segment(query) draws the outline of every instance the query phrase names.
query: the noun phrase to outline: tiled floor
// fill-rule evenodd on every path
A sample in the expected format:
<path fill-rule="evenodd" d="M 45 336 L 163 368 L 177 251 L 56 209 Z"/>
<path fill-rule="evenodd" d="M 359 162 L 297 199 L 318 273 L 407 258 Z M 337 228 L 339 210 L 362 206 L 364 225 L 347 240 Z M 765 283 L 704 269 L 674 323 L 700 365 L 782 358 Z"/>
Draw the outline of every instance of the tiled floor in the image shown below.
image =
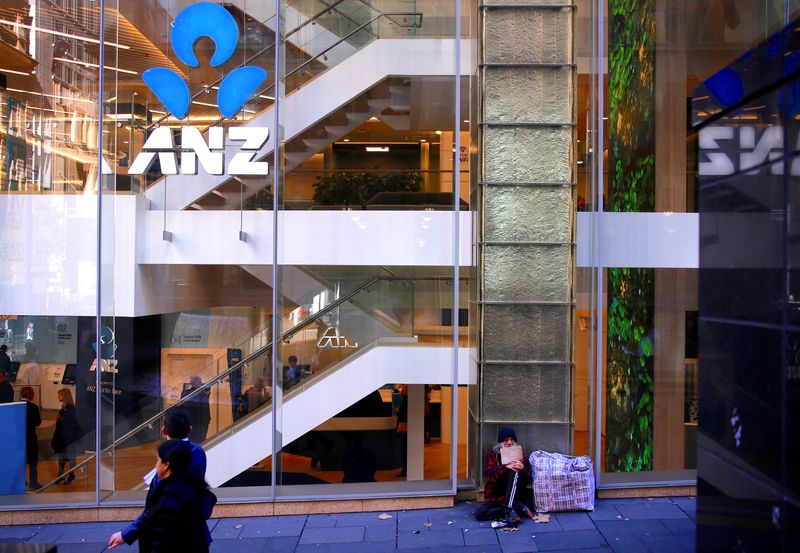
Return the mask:
<path fill-rule="evenodd" d="M 691 553 L 695 551 L 695 500 L 688 498 L 642 499 L 598 500 L 596 511 L 589 513 L 561 513 L 552 515 L 549 522 L 536 524 L 526 519 L 515 531 L 491 529 L 489 523 L 476 521 L 473 516 L 475 503 L 465 502 L 448 509 L 389 512 L 390 518 L 378 518 L 384 512 L 221 519 L 213 519 L 209 523 L 214 540 L 211 553 L 243 552 L 298 553 L 377 553 L 409 550 L 414 553 L 521 553 L 543 551 L 555 553 Z M 105 544 L 110 535 L 125 525 L 117 523 L 88 523 L 0 527 L 0 543 L 57 543 L 59 552 L 99 553 L 106 550 Z M 121 552 L 138 550 L 135 545 L 116 548 Z"/>

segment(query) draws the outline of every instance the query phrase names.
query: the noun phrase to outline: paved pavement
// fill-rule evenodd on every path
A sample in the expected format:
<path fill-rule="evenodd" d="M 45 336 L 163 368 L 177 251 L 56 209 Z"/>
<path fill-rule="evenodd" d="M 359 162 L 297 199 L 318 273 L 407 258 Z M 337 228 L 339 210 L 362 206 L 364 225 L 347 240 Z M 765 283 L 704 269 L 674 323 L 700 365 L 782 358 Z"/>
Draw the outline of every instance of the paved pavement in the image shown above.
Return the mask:
<path fill-rule="evenodd" d="M 474 502 L 462 502 L 452 508 L 406 511 L 216 519 L 209 522 L 213 537 L 212 553 L 268 552 L 273 553 L 378 553 L 407 550 L 411 553 L 519 553 L 543 551 L 555 553 L 691 553 L 695 551 L 695 500 L 691 498 L 655 498 L 651 499 L 606 499 L 597 501 L 596 510 L 590 513 L 561 513 L 552 515 L 548 523 L 535 523 L 527 519 L 514 531 L 492 529 L 488 522 L 478 522 L 473 518 Z M 99 553 L 106 550 L 107 537 L 124 526 L 119 523 L 83 523 L 0 527 L 0 543 L 57 543 L 59 553 Z M 136 545 L 118 547 L 115 552 L 137 551 Z"/>

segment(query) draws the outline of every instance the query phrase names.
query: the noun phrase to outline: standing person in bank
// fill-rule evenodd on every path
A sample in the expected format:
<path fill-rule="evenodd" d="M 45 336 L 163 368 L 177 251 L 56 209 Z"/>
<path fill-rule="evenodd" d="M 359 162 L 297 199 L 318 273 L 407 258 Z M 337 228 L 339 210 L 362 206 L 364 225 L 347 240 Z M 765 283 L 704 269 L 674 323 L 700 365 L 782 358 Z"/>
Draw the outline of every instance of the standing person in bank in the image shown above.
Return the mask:
<path fill-rule="evenodd" d="M 216 498 L 204 480 L 200 480 L 191 474 L 192 444 L 182 440 L 167 440 L 158 447 L 155 467 L 157 479 L 148 492 L 144 512 L 123 531 L 113 534 L 109 540 L 108 547 L 112 549 L 124 543 L 131 544 L 138 539 L 140 553 L 207 553 L 209 549 L 207 520 L 211 515 Z"/>
<path fill-rule="evenodd" d="M 190 436 L 191 441 L 195 443 L 201 443 L 206 440 L 210 421 L 210 409 L 209 405 L 210 389 L 206 389 L 189 399 L 185 404 L 185 408 L 189 415 L 189 419 L 192 423 L 192 430 Z M 191 377 L 189 385 L 185 386 L 181 394 L 182 399 L 201 387 L 203 383 L 200 377 L 196 375 Z"/>
<path fill-rule="evenodd" d="M 4 373 L 0 371 L 0 404 L 8 403 L 12 403 L 14 399 L 14 392 L 13 387 L 7 379 Z"/>
<path fill-rule="evenodd" d="M 0 373 L 4 374 L 5 378 L 11 378 L 11 360 L 7 353 L 7 345 L 3 343 L 0 347 Z"/>
<path fill-rule="evenodd" d="M 81 434 L 74 400 L 71 391 L 65 387 L 57 391 L 57 397 L 61 404 L 61 408 L 57 416 L 55 430 L 50 444 L 57 457 L 59 482 L 67 485 L 72 483 L 76 477 L 73 470 L 67 476 L 63 476 L 69 463 L 73 469 L 76 463 L 77 449 Z"/>
<path fill-rule="evenodd" d="M 26 461 L 28 465 L 29 474 L 28 485 L 30 489 L 37 490 L 42 487 L 38 480 L 38 461 L 39 449 L 36 428 L 41 425 L 41 416 L 39 407 L 33 401 L 36 394 L 31 386 L 26 386 L 21 389 L 21 397 L 26 403 Z"/>

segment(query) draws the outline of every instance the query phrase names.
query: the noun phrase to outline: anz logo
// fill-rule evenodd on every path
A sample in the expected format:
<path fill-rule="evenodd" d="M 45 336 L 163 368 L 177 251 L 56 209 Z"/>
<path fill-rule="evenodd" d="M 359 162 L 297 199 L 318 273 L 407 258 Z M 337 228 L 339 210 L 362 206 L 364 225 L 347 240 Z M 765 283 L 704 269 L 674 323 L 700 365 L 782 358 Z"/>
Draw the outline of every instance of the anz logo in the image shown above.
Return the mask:
<path fill-rule="evenodd" d="M 784 148 L 785 134 L 783 126 L 772 126 L 757 129 L 753 126 L 709 126 L 700 130 L 698 140 L 700 157 L 698 165 L 699 176 L 718 176 L 731 175 L 743 172 L 749 175 L 782 175 L 784 171 Z M 789 160 L 789 173 L 794 176 L 800 175 L 800 156 Z M 789 152 L 800 148 L 800 134 L 795 134 L 793 141 L 791 135 L 788 139 Z"/>
<path fill-rule="evenodd" d="M 209 175 L 225 175 L 225 128 L 209 127 L 207 144 L 198 128 L 187 126 L 181 128 L 180 166 L 177 162 L 177 155 L 172 128 L 164 126 L 156 129 L 150 134 L 127 173 L 134 175 L 147 173 L 157 156 L 163 175 L 197 175 L 198 162 Z M 215 47 L 210 63 L 215 68 L 229 60 L 236 48 L 239 36 L 238 26 L 231 14 L 219 5 L 208 2 L 201 2 L 189 6 L 179 13 L 170 32 L 171 45 L 177 57 L 187 66 L 195 68 L 200 65 L 193 51 L 198 40 L 205 37 L 213 40 Z M 222 80 L 217 91 L 217 106 L 221 115 L 229 119 L 235 116 L 266 79 L 268 73 L 260 67 L 242 66 L 227 74 Z M 227 141 L 241 143 L 237 151 L 232 153 L 227 165 L 227 175 L 268 175 L 268 163 L 254 161 L 258 152 L 267 143 L 270 129 L 241 126 L 227 128 Z M 188 115 L 191 103 L 191 94 L 187 83 L 175 72 L 167 68 L 158 67 L 149 69 L 142 74 L 143 81 L 175 118 L 183 119 Z"/>

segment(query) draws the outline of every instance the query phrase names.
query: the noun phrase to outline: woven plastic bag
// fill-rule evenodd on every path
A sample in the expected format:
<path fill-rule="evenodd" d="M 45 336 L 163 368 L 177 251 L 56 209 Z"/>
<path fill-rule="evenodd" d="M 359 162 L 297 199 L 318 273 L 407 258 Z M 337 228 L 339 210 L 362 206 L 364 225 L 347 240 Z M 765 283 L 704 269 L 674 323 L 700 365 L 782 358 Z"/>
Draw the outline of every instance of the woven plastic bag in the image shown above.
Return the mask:
<path fill-rule="evenodd" d="M 595 485 L 593 466 L 591 458 L 587 456 L 576 457 L 536 450 L 532 452 L 529 459 L 533 470 L 533 485 L 535 505 L 537 512 L 582 511 L 594 511 Z"/>

